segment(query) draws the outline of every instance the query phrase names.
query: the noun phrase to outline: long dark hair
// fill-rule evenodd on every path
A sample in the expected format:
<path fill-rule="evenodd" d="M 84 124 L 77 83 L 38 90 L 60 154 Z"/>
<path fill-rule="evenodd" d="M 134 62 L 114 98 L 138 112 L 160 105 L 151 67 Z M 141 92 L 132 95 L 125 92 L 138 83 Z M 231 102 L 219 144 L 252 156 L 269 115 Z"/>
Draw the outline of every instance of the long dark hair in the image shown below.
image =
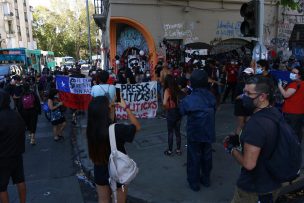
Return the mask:
<path fill-rule="evenodd" d="M 109 137 L 108 128 L 111 123 L 110 114 L 109 99 L 105 96 L 100 96 L 95 98 L 90 102 L 88 110 L 88 120 L 86 134 L 87 136 L 89 155 L 90 158 L 94 164 L 107 164 L 110 152 Z"/>
<path fill-rule="evenodd" d="M 176 103 L 174 104 L 178 104 L 178 98 L 180 90 L 176 81 L 174 77 L 173 76 L 168 74 L 165 78 L 164 85 L 164 89 L 165 91 L 168 87 L 170 93 L 171 99 Z"/>

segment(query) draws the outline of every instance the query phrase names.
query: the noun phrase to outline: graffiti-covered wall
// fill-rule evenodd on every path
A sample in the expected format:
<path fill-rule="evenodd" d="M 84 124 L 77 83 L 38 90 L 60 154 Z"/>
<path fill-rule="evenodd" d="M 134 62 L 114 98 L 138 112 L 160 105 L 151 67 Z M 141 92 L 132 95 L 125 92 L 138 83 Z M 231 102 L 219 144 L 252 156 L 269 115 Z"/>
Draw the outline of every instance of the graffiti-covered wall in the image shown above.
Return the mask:
<path fill-rule="evenodd" d="M 111 5 L 111 16 L 119 16 L 123 15 L 128 18 L 133 19 L 145 25 L 154 38 L 158 52 L 163 53 L 161 43 L 165 39 L 178 39 L 182 40 L 184 44 L 199 42 L 210 44 L 223 40 L 231 38 L 242 38 L 251 42 L 252 38 L 243 38 L 240 29 L 243 19 L 240 15 L 240 9 L 243 3 L 249 1 L 214 1 L 210 0 L 194 1 L 170 1 L 170 4 L 162 1 L 152 0 L 125 0 L 123 4 L 116 3 Z M 286 49 L 288 45 L 289 38 L 295 23 L 304 23 L 303 6 L 297 11 L 289 11 L 280 7 L 272 1 L 265 0 L 264 39 L 266 47 Z M 304 7 L 304 0 L 300 0 L 302 4 Z"/>

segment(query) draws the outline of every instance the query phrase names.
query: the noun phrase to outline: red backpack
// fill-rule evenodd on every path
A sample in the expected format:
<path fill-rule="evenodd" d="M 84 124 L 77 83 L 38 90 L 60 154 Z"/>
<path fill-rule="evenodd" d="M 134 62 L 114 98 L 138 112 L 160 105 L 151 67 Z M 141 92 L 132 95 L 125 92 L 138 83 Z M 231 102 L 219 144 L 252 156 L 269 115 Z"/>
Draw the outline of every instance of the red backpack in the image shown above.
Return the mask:
<path fill-rule="evenodd" d="M 30 93 L 31 94 L 27 94 L 22 97 L 22 103 L 23 109 L 29 109 L 34 108 L 35 104 L 35 99 L 34 95 Z"/>

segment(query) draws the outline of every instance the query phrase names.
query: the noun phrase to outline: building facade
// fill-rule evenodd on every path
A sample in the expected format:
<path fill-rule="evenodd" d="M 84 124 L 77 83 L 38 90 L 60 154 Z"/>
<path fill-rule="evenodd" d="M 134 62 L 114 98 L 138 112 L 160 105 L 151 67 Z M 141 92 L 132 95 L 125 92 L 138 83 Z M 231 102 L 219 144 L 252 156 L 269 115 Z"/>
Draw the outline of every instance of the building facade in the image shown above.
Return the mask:
<path fill-rule="evenodd" d="M 32 31 L 32 23 L 33 19 L 32 16 L 33 8 L 29 4 L 29 0 L 0 0 L 0 48 L 15 48 L 22 47 L 32 49 L 37 49 L 36 44 L 33 38 Z"/>
<path fill-rule="evenodd" d="M 171 62 L 177 59 L 180 61 L 187 61 L 187 49 L 196 49 L 201 50 L 203 55 L 217 54 L 221 51 L 224 52 L 230 49 L 236 49 L 233 44 L 243 44 L 243 42 L 251 42 L 257 40 L 253 38 L 244 38 L 239 30 L 243 19 L 240 14 L 240 9 L 243 3 L 249 2 L 242 0 L 95 0 L 95 13 L 94 17 L 95 21 L 103 31 L 103 50 L 108 53 L 110 66 L 125 65 L 131 57 L 137 56 L 141 60 L 146 62 L 152 70 L 158 60 L 164 60 Z M 264 43 L 268 49 L 273 49 L 277 51 L 283 51 L 288 50 L 288 43 L 294 25 L 304 23 L 304 16 L 303 10 L 291 11 L 276 4 L 276 1 L 270 0 L 265 0 L 264 39 Z M 231 43 L 223 43 L 224 45 L 216 50 L 210 50 L 212 46 L 219 44 L 227 39 Z M 138 53 L 142 51 L 143 55 Z"/>

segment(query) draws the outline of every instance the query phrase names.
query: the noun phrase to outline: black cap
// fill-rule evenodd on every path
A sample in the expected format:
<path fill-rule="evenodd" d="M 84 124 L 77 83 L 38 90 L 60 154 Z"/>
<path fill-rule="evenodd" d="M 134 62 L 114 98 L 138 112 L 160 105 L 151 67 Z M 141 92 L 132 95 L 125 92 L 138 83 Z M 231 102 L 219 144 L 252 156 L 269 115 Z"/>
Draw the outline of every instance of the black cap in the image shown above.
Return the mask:
<path fill-rule="evenodd" d="M 193 71 L 190 78 L 191 86 L 193 88 L 202 88 L 207 87 L 208 83 L 208 77 L 207 73 L 203 70 L 199 69 L 197 69 Z"/>

